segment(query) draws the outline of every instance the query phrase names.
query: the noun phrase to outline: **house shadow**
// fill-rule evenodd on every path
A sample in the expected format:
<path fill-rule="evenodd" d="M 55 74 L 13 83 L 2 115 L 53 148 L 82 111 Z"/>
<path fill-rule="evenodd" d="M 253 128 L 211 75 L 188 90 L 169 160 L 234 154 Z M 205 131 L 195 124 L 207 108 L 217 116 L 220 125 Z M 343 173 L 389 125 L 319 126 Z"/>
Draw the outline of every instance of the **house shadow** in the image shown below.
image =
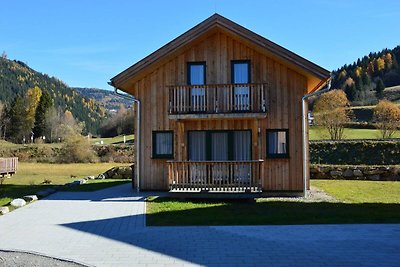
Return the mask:
<path fill-rule="evenodd" d="M 377 223 L 400 222 L 400 204 L 378 204 L 374 203 L 360 204 L 328 203 L 287 203 L 283 202 L 247 203 L 231 201 L 222 206 L 214 206 L 175 211 L 165 211 L 148 215 L 146 219 L 148 224 L 153 225 L 161 224 L 168 225 L 190 225 L 188 218 L 199 226 L 135 227 L 138 221 L 143 221 L 143 215 L 126 216 L 92 221 L 85 221 L 63 224 L 62 226 L 121 242 L 170 257 L 177 258 L 191 263 L 208 266 L 223 263 L 229 265 L 276 266 L 290 266 L 308 262 L 318 266 L 326 264 L 345 265 L 358 265 L 368 259 L 368 263 L 381 262 L 387 257 L 387 246 L 400 250 L 400 245 L 396 236 L 384 246 L 377 246 L 358 234 L 356 225 L 349 225 L 349 230 L 338 234 L 319 225 L 311 226 L 302 224 L 311 223 L 321 224 L 328 223 Z M 204 226 L 222 223 L 241 225 L 249 224 L 245 217 L 257 209 L 260 211 L 254 215 L 254 226 L 230 226 L 222 227 Z M 283 221 L 298 225 L 286 226 L 255 226 L 265 224 L 285 224 Z M 346 250 L 353 257 L 343 257 L 339 254 Z M 330 208 L 337 218 L 326 217 Z M 158 199 L 159 204 L 167 199 Z M 281 221 L 277 219 L 278 215 L 282 217 Z M 353 219 L 346 218 L 353 214 Z M 306 214 L 299 217 L 300 212 Z"/>

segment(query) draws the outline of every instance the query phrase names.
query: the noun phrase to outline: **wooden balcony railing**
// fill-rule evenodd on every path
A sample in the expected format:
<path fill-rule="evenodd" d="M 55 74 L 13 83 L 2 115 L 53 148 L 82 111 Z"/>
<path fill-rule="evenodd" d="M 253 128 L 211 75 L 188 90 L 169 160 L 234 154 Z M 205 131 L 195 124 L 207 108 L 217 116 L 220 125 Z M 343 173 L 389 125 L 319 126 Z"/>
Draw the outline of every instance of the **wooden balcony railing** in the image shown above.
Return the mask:
<path fill-rule="evenodd" d="M 177 86 L 169 86 L 169 115 L 180 114 L 203 113 L 213 114 L 238 112 L 261 113 L 266 113 L 267 109 L 267 95 L 266 84 L 216 84 L 212 85 L 199 85 Z"/>
<path fill-rule="evenodd" d="M 16 157 L 12 158 L 0 158 L 0 176 L 11 175 L 16 173 L 18 164 L 18 158 Z"/>
<path fill-rule="evenodd" d="M 175 192 L 247 192 L 261 192 L 262 189 L 261 180 L 263 176 L 263 167 L 262 169 L 263 160 L 252 160 L 248 161 L 168 161 L 169 175 L 169 181 L 170 191 Z"/>

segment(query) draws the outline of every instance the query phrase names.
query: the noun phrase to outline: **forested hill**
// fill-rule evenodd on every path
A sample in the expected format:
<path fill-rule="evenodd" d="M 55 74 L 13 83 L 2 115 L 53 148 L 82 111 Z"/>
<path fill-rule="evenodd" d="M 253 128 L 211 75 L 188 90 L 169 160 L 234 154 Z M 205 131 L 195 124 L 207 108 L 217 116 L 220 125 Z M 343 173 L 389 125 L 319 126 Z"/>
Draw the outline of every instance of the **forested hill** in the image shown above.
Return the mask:
<path fill-rule="evenodd" d="M 354 102 L 358 102 L 362 104 L 371 104 L 375 102 L 383 95 L 379 92 L 386 87 L 390 87 L 400 85 L 400 69 L 399 65 L 400 57 L 400 45 L 392 49 L 384 49 L 379 52 L 371 52 L 370 54 L 358 59 L 350 65 L 346 65 L 333 72 L 334 77 L 332 81 L 332 88 L 340 88 L 345 91 L 350 101 Z"/>
<path fill-rule="evenodd" d="M 79 93 L 68 86 L 60 80 L 54 77 L 50 77 L 46 74 L 43 74 L 32 69 L 23 62 L 14 60 L 10 60 L 4 57 L 0 57 L 0 101 L 6 104 L 10 104 L 17 95 L 23 96 L 31 88 L 38 87 L 42 90 L 45 90 L 49 93 L 53 100 L 55 107 L 64 111 L 70 111 L 73 115 L 75 119 L 85 123 L 85 128 L 83 132 L 97 134 L 100 125 L 106 116 L 104 107 L 101 106 L 92 99 L 82 97 Z"/>
<path fill-rule="evenodd" d="M 111 112 L 115 112 L 119 110 L 121 108 L 121 104 L 125 109 L 127 109 L 132 106 L 132 101 L 116 96 L 113 91 L 95 88 L 73 88 L 77 91 L 84 97 L 93 99 L 98 102 L 103 104 L 106 109 Z"/>

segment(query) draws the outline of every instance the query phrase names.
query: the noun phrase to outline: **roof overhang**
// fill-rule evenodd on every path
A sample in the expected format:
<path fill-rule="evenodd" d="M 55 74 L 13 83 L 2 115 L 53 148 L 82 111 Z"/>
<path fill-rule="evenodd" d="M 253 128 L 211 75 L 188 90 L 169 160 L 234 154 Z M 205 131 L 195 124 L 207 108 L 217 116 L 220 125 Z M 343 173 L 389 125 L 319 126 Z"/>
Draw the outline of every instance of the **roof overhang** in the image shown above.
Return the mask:
<path fill-rule="evenodd" d="M 283 63 L 303 75 L 307 78 L 308 93 L 314 92 L 320 89 L 330 78 L 330 72 L 310 61 L 269 40 L 245 28 L 218 14 L 215 14 L 165 45 L 146 57 L 120 73 L 110 80 L 113 86 L 127 92 L 132 84 L 161 64 L 165 63 L 194 43 L 200 42 L 209 36 L 219 31 L 221 31 L 244 42 L 251 47 L 273 59 Z"/>

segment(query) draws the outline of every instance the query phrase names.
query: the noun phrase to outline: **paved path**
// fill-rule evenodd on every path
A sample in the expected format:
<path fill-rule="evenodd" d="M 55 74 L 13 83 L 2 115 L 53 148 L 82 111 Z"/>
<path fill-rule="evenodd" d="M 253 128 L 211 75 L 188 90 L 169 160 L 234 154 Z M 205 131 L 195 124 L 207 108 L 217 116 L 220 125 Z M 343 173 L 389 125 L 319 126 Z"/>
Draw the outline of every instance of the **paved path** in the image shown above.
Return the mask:
<path fill-rule="evenodd" d="M 51 256 L 73 260 L 90 265 L 99 266 L 175 266 L 196 265 L 219 266 L 352 266 L 400 266 L 400 225 L 320 225 L 288 226 L 174 227 L 145 227 L 143 195 L 135 195 L 131 190 L 129 185 L 123 185 L 92 193 L 61 192 L 0 217 L 0 249 L 14 249 L 39 252 Z"/>

